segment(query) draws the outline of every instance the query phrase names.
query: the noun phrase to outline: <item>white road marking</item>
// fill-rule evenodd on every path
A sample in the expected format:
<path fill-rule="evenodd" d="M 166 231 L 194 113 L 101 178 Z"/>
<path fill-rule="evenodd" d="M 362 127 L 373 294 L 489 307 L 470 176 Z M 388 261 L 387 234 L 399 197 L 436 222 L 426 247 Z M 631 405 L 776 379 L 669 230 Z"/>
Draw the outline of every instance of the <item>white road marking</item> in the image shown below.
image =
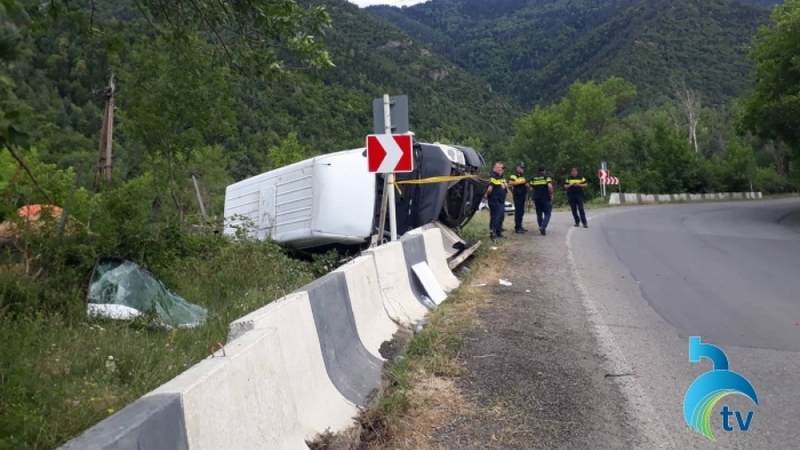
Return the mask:
<path fill-rule="evenodd" d="M 641 447 L 652 449 L 654 445 L 660 448 L 676 448 L 674 442 L 658 416 L 648 395 L 644 391 L 635 374 L 628 377 L 613 377 L 629 404 L 629 409 L 632 418 L 636 421 L 635 426 L 640 432 L 642 437 L 650 441 Z M 583 285 L 574 259 L 571 242 L 571 237 L 574 227 L 570 227 L 567 232 L 566 239 L 568 258 L 571 272 L 591 324 L 593 333 L 596 337 L 602 351 L 608 358 L 608 373 L 615 374 L 632 374 L 633 370 L 616 341 L 615 337 L 604 321 L 590 295 Z M 602 216 L 609 212 L 602 212 L 594 217 Z"/>

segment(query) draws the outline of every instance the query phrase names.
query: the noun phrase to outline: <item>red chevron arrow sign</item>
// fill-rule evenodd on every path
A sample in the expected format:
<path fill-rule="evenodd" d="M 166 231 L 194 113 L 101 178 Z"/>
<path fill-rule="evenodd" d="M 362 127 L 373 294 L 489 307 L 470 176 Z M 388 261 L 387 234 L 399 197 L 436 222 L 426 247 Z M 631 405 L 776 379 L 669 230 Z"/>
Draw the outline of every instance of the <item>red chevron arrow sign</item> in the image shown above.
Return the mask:
<path fill-rule="evenodd" d="M 413 143 L 411 135 L 374 134 L 367 136 L 366 144 L 368 168 L 369 172 L 374 173 L 401 173 L 413 171 L 413 159 L 412 155 Z"/>

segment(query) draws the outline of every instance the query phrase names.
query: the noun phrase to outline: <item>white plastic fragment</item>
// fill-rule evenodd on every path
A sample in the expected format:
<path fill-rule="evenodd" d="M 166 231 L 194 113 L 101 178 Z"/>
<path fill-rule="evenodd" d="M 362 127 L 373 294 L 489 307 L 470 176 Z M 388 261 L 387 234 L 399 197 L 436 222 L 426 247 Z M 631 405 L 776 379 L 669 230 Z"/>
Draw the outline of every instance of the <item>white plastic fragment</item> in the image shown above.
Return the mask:
<path fill-rule="evenodd" d="M 90 317 L 100 316 L 103 317 L 118 320 L 131 320 L 143 314 L 134 308 L 123 305 L 111 304 L 102 304 L 88 303 L 87 308 L 87 312 Z"/>

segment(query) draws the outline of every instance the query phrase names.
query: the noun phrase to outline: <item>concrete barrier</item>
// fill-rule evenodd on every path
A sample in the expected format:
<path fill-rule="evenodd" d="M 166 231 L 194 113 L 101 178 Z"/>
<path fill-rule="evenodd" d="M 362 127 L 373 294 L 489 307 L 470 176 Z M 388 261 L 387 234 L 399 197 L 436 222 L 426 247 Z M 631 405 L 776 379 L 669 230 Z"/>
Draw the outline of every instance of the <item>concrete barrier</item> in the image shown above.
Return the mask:
<path fill-rule="evenodd" d="M 399 240 L 402 244 L 405 262 L 411 290 L 416 299 L 422 299 L 422 296 L 428 296 L 425 289 L 412 268 L 416 264 L 424 262 L 427 263 L 427 258 L 424 238 L 422 234 L 405 233 Z"/>
<path fill-rule="evenodd" d="M 306 292 L 309 299 L 327 373 L 333 384 L 346 399 L 358 405 L 365 405 L 372 390 L 380 386 L 381 379 L 382 359 L 374 356 L 365 346 L 359 336 L 352 307 L 348 295 L 347 283 L 343 271 L 329 273 L 294 292 Z"/>
<path fill-rule="evenodd" d="M 95 425 L 80 436 L 70 441 L 60 448 L 66 450 L 111 450 L 164 449 L 189 450 L 180 394 L 164 394 L 154 395 L 150 394 L 143 397 Z"/>
<path fill-rule="evenodd" d="M 304 436 L 297 420 L 296 406 L 291 390 L 284 388 L 292 381 L 289 373 L 290 367 L 285 364 L 277 331 L 273 329 L 250 331 L 226 346 L 225 357 L 218 351 L 214 358 L 206 359 L 153 392 L 156 396 L 160 393 L 181 393 L 188 441 L 190 449 L 221 449 L 234 447 L 243 449 L 272 448 L 299 449 L 306 448 Z"/>
<path fill-rule="evenodd" d="M 277 330 L 251 330 L 225 347 L 225 356 L 218 352 L 211 358 L 205 359 L 173 379 L 97 425 L 62 448 L 87 450 L 104 449 L 224 449 L 233 447 L 243 449 L 275 448 L 286 449 L 307 449 L 291 393 L 283 387 L 290 380 L 280 347 Z"/>
<path fill-rule="evenodd" d="M 655 194 L 627 193 L 611 193 L 609 196 L 609 204 L 632 204 L 655 203 L 691 201 L 702 201 L 732 199 L 763 199 L 762 192 L 725 192 L 723 193 L 711 193 L 691 194 L 687 193 L 677 194 Z"/>
<path fill-rule="evenodd" d="M 402 325 L 411 325 L 417 322 L 427 314 L 428 310 L 412 290 L 408 267 L 405 260 L 403 243 L 396 241 L 363 251 L 363 255 L 372 255 L 377 271 L 380 288 L 383 294 L 384 303 L 389 316 L 396 322 Z"/>
<path fill-rule="evenodd" d="M 464 240 L 451 229 L 442 225 L 438 220 L 424 225 L 415 230 L 426 231 L 432 229 L 439 229 L 443 245 L 443 249 L 446 257 L 448 268 L 453 270 L 459 265 L 476 252 L 482 243 L 481 241 L 473 242 L 468 242 Z"/>
<path fill-rule="evenodd" d="M 434 229 L 439 230 L 441 234 L 442 248 L 446 256 L 446 259 L 450 259 L 460 252 L 465 245 L 467 243 L 450 229 L 435 221 L 412 231 L 418 230 L 423 232 Z"/>
<path fill-rule="evenodd" d="M 295 400 L 298 420 L 307 439 L 328 428 L 335 432 L 346 429 L 354 423 L 353 418 L 359 413 L 355 402 L 363 397 L 353 394 L 350 401 L 334 385 L 328 372 L 327 366 L 335 367 L 335 362 L 331 361 L 326 365 L 322 351 L 322 345 L 317 330 L 309 297 L 307 292 L 298 292 L 287 296 L 237 320 L 231 324 L 228 341 L 232 341 L 242 334 L 255 329 L 278 329 L 280 337 L 280 348 L 290 375 L 286 388 Z M 345 387 L 344 392 L 351 391 Z M 355 367 L 361 367 L 363 363 Z"/>
<path fill-rule="evenodd" d="M 373 255 L 362 255 L 336 269 L 333 274 L 341 273 L 345 280 L 346 295 L 349 300 L 359 337 L 365 346 L 376 358 L 383 359 L 379 350 L 384 342 L 391 340 L 398 329 L 398 324 L 391 320 L 384 305 L 384 297 L 379 285 L 378 275 Z"/>
<path fill-rule="evenodd" d="M 400 240 L 368 251 L 351 262 L 287 295 L 231 323 L 227 343 L 224 348 L 85 432 L 61 448 L 73 450 L 122 450 L 167 449 L 183 450 L 228 449 L 247 450 L 268 449 L 283 450 L 308 449 L 306 442 L 327 429 L 333 432 L 343 431 L 353 425 L 360 405 L 365 407 L 373 391 L 380 387 L 384 360 L 379 351 L 382 344 L 392 339 L 400 324 L 410 325 L 424 317 L 428 310 L 421 299 L 427 293 L 411 267 L 426 263 L 434 275 L 433 286 L 453 290 L 459 282 L 449 269 L 441 232 L 434 228 L 404 235 Z"/>
<path fill-rule="evenodd" d="M 448 293 L 460 286 L 460 282 L 447 265 L 447 256 L 444 250 L 443 240 L 441 231 L 437 228 L 432 228 L 425 230 L 416 229 L 408 233 L 421 234 L 423 237 L 426 254 L 426 260 L 434 275 L 444 291 Z"/>

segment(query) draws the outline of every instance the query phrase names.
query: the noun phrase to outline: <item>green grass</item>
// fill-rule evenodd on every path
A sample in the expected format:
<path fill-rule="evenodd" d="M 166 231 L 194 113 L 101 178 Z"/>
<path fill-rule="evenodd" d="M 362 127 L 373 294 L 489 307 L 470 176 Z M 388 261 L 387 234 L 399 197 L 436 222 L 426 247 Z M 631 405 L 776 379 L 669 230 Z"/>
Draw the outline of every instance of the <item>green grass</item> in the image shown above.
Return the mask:
<path fill-rule="evenodd" d="M 129 323 L 98 319 L 89 319 L 81 315 L 36 313 L 0 318 L 0 449 L 53 449 L 209 356 L 212 345 L 226 342 L 228 323 L 311 281 L 326 269 L 319 263 L 302 262 L 291 259 L 275 244 L 254 242 L 225 243 L 214 239 L 214 245 L 198 256 L 179 259 L 169 268 L 155 273 L 169 287 L 188 301 L 209 308 L 209 320 L 199 328 L 167 331 L 140 320 Z M 83 309 L 85 291 L 72 287 L 65 288 L 62 300 Z M 0 294 L 7 294 L 14 284 L 7 279 L 0 286 Z"/>

